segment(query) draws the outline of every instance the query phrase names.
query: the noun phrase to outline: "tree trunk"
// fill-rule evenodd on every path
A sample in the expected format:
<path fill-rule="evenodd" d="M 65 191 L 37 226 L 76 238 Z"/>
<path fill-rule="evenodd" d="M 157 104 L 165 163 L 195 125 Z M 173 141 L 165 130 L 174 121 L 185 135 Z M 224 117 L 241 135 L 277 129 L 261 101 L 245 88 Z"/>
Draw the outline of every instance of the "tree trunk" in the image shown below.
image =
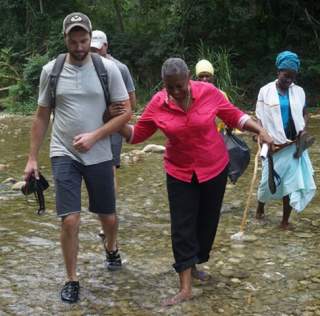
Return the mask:
<path fill-rule="evenodd" d="M 44 12 L 43 0 L 39 0 L 40 12 L 42 15 Z"/>
<path fill-rule="evenodd" d="M 118 0 L 113 0 L 114 7 L 116 12 L 117 17 L 119 26 L 121 32 L 122 32 L 126 31 L 124 30 L 124 26 L 123 19 L 121 13 L 121 6 Z"/>

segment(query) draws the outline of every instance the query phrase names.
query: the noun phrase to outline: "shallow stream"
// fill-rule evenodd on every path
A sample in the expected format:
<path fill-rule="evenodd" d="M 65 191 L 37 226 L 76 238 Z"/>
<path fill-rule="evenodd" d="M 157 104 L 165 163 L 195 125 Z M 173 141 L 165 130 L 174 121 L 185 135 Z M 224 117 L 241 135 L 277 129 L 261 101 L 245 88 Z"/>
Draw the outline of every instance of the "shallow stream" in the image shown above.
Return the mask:
<path fill-rule="evenodd" d="M 60 301 L 59 292 L 64 280 L 64 268 L 59 241 L 60 222 L 55 214 L 53 188 L 48 155 L 48 137 L 43 147 L 40 157 L 41 169 L 52 185 L 46 193 L 47 212 L 42 216 L 36 215 L 36 204 L 32 196 L 27 199 L 18 191 L 12 190 L 12 183 L 2 183 L 10 177 L 20 182 L 26 160 L 31 121 L 30 117 L 2 117 L 0 124 L 0 315 L 132 315 L 204 315 L 307 316 L 320 315 L 320 210 L 318 194 L 302 214 L 293 213 L 291 219 L 294 231 L 281 231 L 278 227 L 282 214 L 281 202 L 273 202 L 266 206 L 266 219 L 264 223 L 257 223 L 254 217 L 256 203 L 254 194 L 252 199 L 244 241 L 237 242 L 230 239 L 231 235 L 238 232 L 251 179 L 253 167 L 252 163 L 236 185 L 228 184 L 219 228 L 210 261 L 203 266 L 213 277 L 205 284 L 195 283 L 194 300 L 169 308 L 162 308 L 160 302 L 169 295 L 174 294 L 178 286 L 177 276 L 172 267 L 173 259 L 171 249 L 169 216 L 161 154 L 151 153 L 130 163 L 123 163 L 118 173 L 119 190 L 118 199 L 118 212 L 120 220 L 119 241 L 124 266 L 121 271 L 111 273 L 105 269 L 102 243 L 97 235 L 100 226 L 94 216 L 86 211 L 87 195 L 83 194 L 83 208 L 80 233 L 80 248 L 78 262 L 78 269 L 81 285 L 80 304 L 68 305 Z M 318 184 L 320 164 L 319 118 L 312 118 L 310 131 L 317 137 L 317 142 L 310 150 Z M 244 136 L 252 151 L 252 162 L 257 147 L 249 136 Z M 157 133 L 148 143 L 164 144 L 164 138 Z M 142 148 L 144 144 L 137 146 L 124 145 L 123 153 Z"/>

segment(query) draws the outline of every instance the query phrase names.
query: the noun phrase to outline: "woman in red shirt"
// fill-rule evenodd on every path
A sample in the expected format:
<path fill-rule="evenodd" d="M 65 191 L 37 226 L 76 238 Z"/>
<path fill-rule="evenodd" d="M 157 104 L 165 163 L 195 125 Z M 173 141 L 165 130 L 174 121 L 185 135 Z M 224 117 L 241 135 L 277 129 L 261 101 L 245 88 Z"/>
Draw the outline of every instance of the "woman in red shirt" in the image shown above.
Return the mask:
<path fill-rule="evenodd" d="M 272 146 L 272 139 L 261 126 L 256 123 L 247 115 L 230 103 L 216 87 L 209 83 L 199 82 L 190 80 L 190 72 L 184 61 L 179 58 L 170 58 L 164 62 L 162 68 L 163 90 L 155 94 L 146 107 L 141 117 L 134 126 L 127 125 L 119 132 L 132 144 L 143 142 L 159 129 L 164 133 L 167 138 L 166 149 L 164 157 L 164 167 L 167 174 L 167 184 L 171 221 L 172 246 L 175 260 L 174 267 L 180 278 L 180 289 L 178 293 L 165 301 L 163 305 L 173 305 L 192 297 L 192 276 L 202 279 L 202 273 L 196 269 L 196 265 L 208 261 L 220 217 L 220 211 L 227 181 L 227 173 L 229 158 L 224 142 L 215 125 L 215 118 L 218 117 L 231 127 L 243 129 L 257 133 L 262 141 Z"/>

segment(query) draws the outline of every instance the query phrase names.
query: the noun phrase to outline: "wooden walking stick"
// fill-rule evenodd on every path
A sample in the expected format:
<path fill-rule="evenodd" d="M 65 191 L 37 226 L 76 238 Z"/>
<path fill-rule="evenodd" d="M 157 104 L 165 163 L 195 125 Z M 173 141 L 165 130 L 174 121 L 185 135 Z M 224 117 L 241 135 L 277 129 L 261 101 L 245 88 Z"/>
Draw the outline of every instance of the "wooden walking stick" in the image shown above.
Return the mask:
<path fill-rule="evenodd" d="M 244 230 L 247 223 L 248 210 L 250 205 L 251 198 L 253 190 L 257 175 L 258 166 L 261 149 L 260 143 L 258 138 L 257 145 L 258 143 L 258 148 L 255 157 L 254 164 L 254 168 L 253 175 L 251 181 L 249 192 L 246 202 L 245 208 L 244 210 L 239 232 L 231 236 L 232 241 L 233 240 L 242 240 L 244 234 Z"/>

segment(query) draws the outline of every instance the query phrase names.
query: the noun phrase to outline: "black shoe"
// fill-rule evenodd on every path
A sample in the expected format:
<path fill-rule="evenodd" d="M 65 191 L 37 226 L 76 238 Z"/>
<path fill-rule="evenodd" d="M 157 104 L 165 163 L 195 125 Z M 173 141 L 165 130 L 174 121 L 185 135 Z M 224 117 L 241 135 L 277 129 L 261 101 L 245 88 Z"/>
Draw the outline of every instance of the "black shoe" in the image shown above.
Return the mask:
<path fill-rule="evenodd" d="M 109 251 L 106 249 L 105 248 L 106 254 L 106 265 L 108 269 L 108 270 L 113 271 L 121 269 L 122 265 L 122 263 L 120 255 L 117 248 L 115 251 Z"/>
<path fill-rule="evenodd" d="M 79 298 L 79 294 L 80 286 L 78 281 L 70 281 L 66 282 L 61 291 L 61 297 L 62 301 L 69 303 L 73 303 L 77 302 Z"/>

